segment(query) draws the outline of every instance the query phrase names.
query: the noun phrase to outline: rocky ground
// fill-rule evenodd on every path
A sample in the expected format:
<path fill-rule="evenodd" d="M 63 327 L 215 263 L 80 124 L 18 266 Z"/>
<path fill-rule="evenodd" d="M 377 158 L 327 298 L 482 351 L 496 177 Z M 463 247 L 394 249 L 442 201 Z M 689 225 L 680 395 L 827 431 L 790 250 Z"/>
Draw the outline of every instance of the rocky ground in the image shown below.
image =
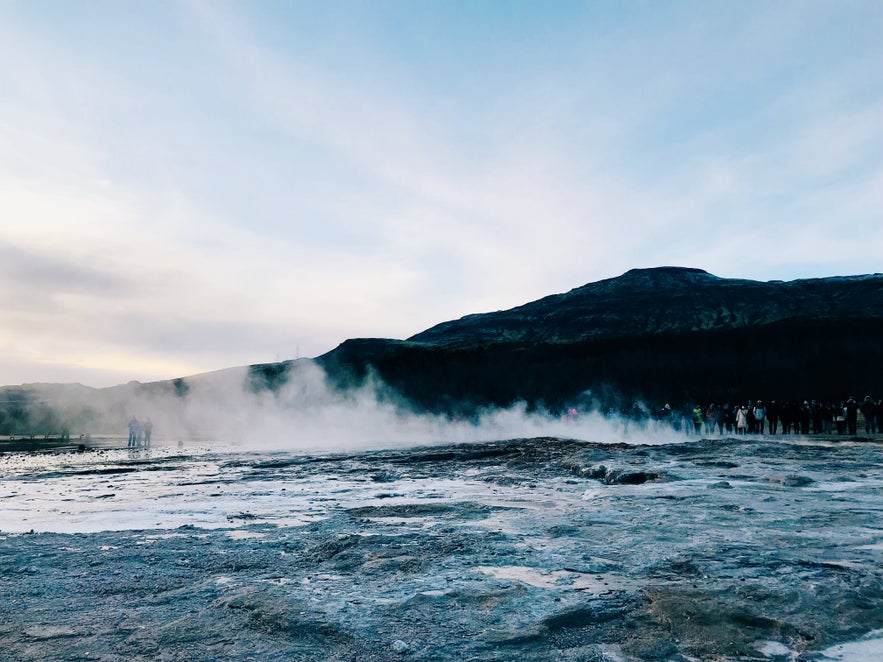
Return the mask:
<path fill-rule="evenodd" d="M 491 443 L 317 456 L 248 452 L 227 448 L 156 448 L 148 452 L 107 451 L 0 454 L 0 659 L 11 660 L 666 660 L 862 660 L 883 658 L 883 508 L 883 445 L 871 441 L 728 439 L 639 446 L 535 439 Z"/>

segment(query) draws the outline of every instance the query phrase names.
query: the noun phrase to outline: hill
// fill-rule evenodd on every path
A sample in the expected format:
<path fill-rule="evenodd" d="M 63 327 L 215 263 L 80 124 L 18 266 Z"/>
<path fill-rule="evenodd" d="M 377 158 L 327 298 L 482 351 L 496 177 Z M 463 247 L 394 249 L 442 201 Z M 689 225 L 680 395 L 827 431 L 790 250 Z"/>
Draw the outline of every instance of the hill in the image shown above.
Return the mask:
<path fill-rule="evenodd" d="M 471 315 L 435 326 L 404 341 L 365 339 L 347 341 L 318 360 L 342 385 L 363 379 L 370 367 L 389 385 L 423 408 L 441 411 L 462 406 L 505 405 L 519 399 L 536 406 L 559 407 L 589 396 L 606 402 L 619 397 L 668 401 L 715 400 L 756 397 L 842 399 L 848 391 L 879 394 L 883 388 L 883 274 L 767 282 L 720 278 L 699 269 L 664 267 L 632 270 L 619 277 L 595 282 L 505 311 Z"/>

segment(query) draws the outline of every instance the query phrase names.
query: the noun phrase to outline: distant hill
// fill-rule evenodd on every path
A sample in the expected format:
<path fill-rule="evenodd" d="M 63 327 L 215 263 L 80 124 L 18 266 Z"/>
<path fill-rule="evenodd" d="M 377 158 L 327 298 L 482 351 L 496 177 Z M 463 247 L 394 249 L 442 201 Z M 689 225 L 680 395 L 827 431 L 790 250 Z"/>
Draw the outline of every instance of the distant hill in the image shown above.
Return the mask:
<path fill-rule="evenodd" d="M 662 267 L 639 269 L 503 311 L 475 314 L 437 325 L 407 339 L 351 339 L 316 359 L 255 365 L 148 384 L 131 383 L 107 389 L 90 389 L 77 385 L 34 385 L 0 388 L 0 435 L 69 426 L 119 430 L 137 402 L 141 411 L 150 403 L 182 402 L 175 415 L 187 419 L 185 396 L 198 394 L 203 401 L 216 401 L 228 410 L 231 382 L 257 393 L 275 391 L 306 365 L 319 364 L 337 389 L 359 386 L 372 374 L 388 385 L 387 395 L 422 410 L 460 415 L 490 406 L 507 406 L 517 401 L 552 410 L 575 405 L 615 406 L 638 398 L 657 403 L 720 402 L 751 398 L 841 400 L 849 395 L 883 397 L 883 278 L 882 274 L 770 282 L 720 278 L 698 269 Z"/>

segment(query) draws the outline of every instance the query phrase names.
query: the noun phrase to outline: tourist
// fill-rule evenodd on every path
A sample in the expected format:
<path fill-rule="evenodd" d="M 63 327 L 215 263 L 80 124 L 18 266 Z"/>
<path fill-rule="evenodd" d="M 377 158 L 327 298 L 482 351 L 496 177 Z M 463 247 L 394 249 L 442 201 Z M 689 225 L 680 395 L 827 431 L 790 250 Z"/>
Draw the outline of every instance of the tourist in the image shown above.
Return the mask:
<path fill-rule="evenodd" d="M 138 422 L 134 415 L 128 423 L 129 438 L 128 436 L 128 447 L 135 447 L 139 434 L 140 427 Z"/>
<path fill-rule="evenodd" d="M 806 435 L 810 434 L 812 410 L 810 403 L 805 400 L 799 411 L 799 430 L 800 434 Z"/>
<path fill-rule="evenodd" d="M 769 434 L 777 434 L 779 417 L 779 409 L 775 400 L 772 400 L 766 408 L 766 413 L 768 424 Z"/>
<path fill-rule="evenodd" d="M 841 400 L 839 407 L 835 408 L 834 420 L 838 435 L 844 434 L 846 427 L 846 412 L 845 403 Z"/>
<path fill-rule="evenodd" d="M 763 434 L 764 428 L 764 424 L 766 415 L 766 411 L 761 400 L 758 400 L 754 409 L 754 414 L 756 429 L 757 434 Z"/>
<path fill-rule="evenodd" d="M 703 415 L 701 406 L 698 404 L 692 409 L 692 415 L 693 429 L 695 434 L 697 435 L 701 434 L 702 429 Z"/>
<path fill-rule="evenodd" d="M 712 403 L 705 412 L 705 435 L 713 435 L 715 430 L 716 418 L 717 414 L 716 413 L 719 408 L 719 406 L 714 403 Z"/>
<path fill-rule="evenodd" d="M 747 409 L 744 405 L 736 407 L 735 424 L 735 430 L 737 435 L 744 435 L 747 431 Z"/>
<path fill-rule="evenodd" d="M 714 414 L 715 420 L 714 422 L 717 428 L 719 435 L 723 435 L 726 418 L 726 410 L 729 409 L 729 405 L 725 403 L 723 406 L 719 406 L 715 408 Z"/>
<path fill-rule="evenodd" d="M 835 413 L 835 406 L 829 402 L 827 402 L 820 405 L 822 412 L 823 432 L 829 435 L 833 433 Z"/>
<path fill-rule="evenodd" d="M 860 409 L 864 419 L 864 427 L 866 435 L 867 434 L 877 433 L 876 420 L 876 405 L 870 395 L 865 397 Z"/>
<path fill-rule="evenodd" d="M 856 401 L 852 395 L 847 400 L 845 409 L 846 411 L 846 419 L 848 430 L 850 435 L 857 435 L 857 422 L 858 406 Z"/>
<path fill-rule="evenodd" d="M 731 407 L 728 403 L 724 405 L 725 411 L 725 424 L 727 433 L 732 433 L 734 430 L 736 422 L 736 411 L 737 407 Z"/>
<path fill-rule="evenodd" d="M 151 419 L 148 417 L 147 421 L 143 424 L 144 442 L 144 447 L 149 447 L 151 442 L 151 438 L 153 426 Z"/>

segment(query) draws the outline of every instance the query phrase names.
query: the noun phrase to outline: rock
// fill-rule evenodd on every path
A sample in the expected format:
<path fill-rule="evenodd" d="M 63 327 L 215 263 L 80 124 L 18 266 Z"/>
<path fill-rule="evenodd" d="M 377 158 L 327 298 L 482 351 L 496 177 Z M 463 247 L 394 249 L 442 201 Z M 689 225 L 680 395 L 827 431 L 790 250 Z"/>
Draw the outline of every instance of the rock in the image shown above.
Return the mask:
<path fill-rule="evenodd" d="M 809 477 L 792 474 L 787 475 L 768 475 L 763 478 L 768 482 L 778 484 L 784 487 L 804 487 L 813 484 L 815 481 Z"/>
<path fill-rule="evenodd" d="M 391 649 L 396 653 L 402 655 L 408 653 L 411 649 L 409 645 L 405 642 L 401 640 L 395 640 L 392 644 Z"/>

